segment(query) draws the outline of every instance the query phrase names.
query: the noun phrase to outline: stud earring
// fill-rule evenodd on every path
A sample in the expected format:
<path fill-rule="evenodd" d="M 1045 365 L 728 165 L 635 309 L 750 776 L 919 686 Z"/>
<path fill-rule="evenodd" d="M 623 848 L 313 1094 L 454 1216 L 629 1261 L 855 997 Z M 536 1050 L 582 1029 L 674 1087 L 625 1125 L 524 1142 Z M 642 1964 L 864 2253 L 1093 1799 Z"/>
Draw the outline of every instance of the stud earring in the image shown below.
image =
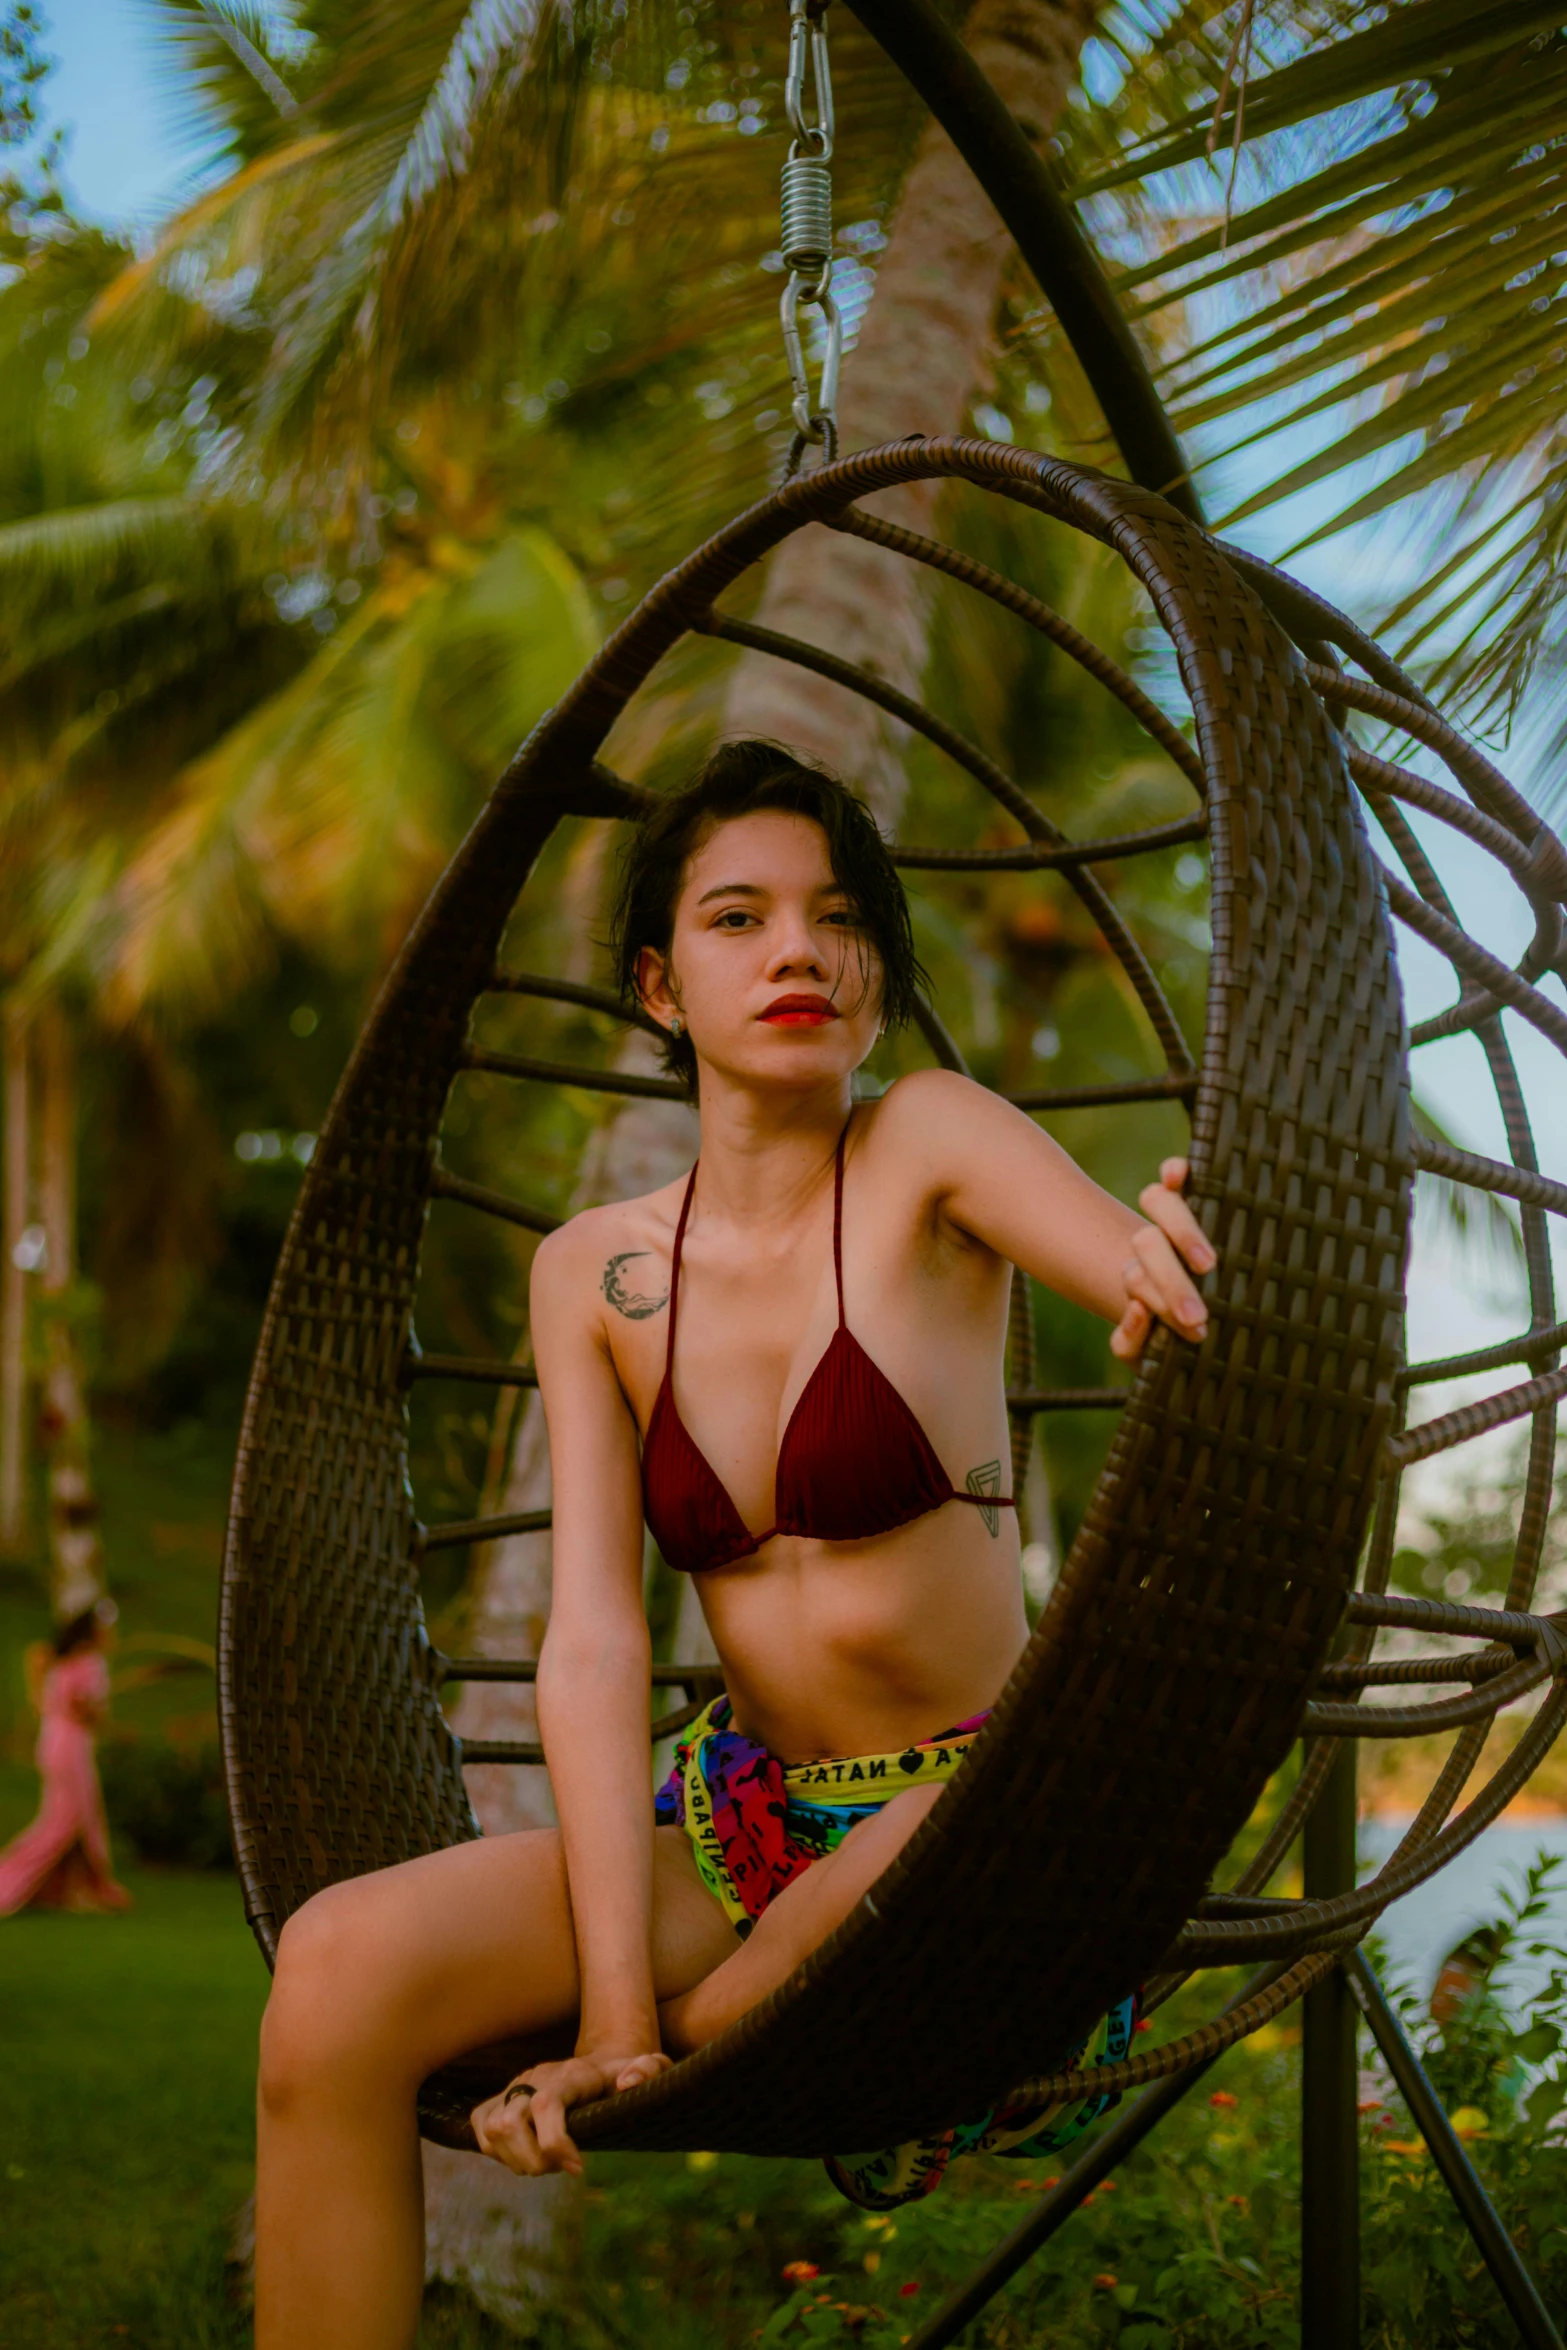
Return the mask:
<path fill-rule="evenodd" d="M 670 1027 L 670 1034 L 677 1039 L 684 1033 L 684 1021 L 678 1016 L 671 1018 Z"/>

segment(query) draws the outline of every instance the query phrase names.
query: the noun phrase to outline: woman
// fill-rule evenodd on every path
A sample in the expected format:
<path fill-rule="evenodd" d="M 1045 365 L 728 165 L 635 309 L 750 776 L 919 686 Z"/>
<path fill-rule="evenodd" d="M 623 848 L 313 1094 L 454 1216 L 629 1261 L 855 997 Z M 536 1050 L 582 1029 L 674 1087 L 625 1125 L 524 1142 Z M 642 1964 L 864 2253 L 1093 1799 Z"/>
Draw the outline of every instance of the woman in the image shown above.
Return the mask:
<path fill-rule="evenodd" d="M 622 982 L 665 1031 L 667 1062 L 698 1094 L 702 1154 L 689 1179 L 582 1215 L 541 1244 L 532 1269 L 532 1329 L 554 1481 L 554 1596 L 536 1694 L 561 1828 L 474 1842 L 327 1889 L 287 1924 L 263 2032 L 257 2218 L 258 2350 L 410 2344 L 423 2271 L 415 2096 L 421 2078 L 466 2048 L 575 2023 L 575 2054 L 528 2070 L 472 2117 L 483 2150 L 523 2174 L 581 2169 L 567 2119 L 573 2104 L 646 2080 L 745 2013 L 836 1926 L 926 1815 L 1027 1639 L 1001 1370 L 1012 1263 L 1114 1322 L 1113 1351 L 1135 1358 L 1157 1318 L 1196 1340 L 1207 1318 L 1191 1277 L 1214 1263 L 1169 1161 L 1136 1215 L 1103 1193 L 1026 1117 L 964 1078 L 929 1070 L 851 1108 L 851 1079 L 884 1028 L 908 1018 L 917 984 L 906 902 L 870 816 L 840 785 L 769 744 L 721 749 L 690 788 L 659 803 L 630 847 L 614 931 Z M 671 1564 L 695 1573 L 728 1691 L 652 1822 L 648 1798 L 649 1636 L 640 1598 L 644 1516 Z M 907 1789 L 811 1836 L 749 1833 L 745 1786 L 823 1757 L 919 1756 Z"/>
<path fill-rule="evenodd" d="M 107 1714 L 109 1691 L 107 1660 L 117 1613 L 112 1601 L 102 1600 L 60 1627 L 52 1644 L 29 1652 L 29 1691 L 41 1718 L 35 1758 L 43 1786 L 38 1816 L 0 1856 L 0 1917 L 30 1905 L 86 1911 L 122 1910 L 130 1906 L 131 1896 L 113 1877 L 107 1827 L 94 1753 L 95 1735 Z"/>

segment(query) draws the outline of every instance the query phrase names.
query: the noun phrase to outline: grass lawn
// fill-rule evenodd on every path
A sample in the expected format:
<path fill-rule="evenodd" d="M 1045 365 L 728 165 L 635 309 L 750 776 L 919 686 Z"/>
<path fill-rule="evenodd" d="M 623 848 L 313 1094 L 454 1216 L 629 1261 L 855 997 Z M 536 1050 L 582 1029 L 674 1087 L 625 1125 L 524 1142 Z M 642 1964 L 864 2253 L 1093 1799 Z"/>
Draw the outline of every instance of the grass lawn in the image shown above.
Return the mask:
<path fill-rule="evenodd" d="M 103 1918 L 27 1913 L 0 1925 L 0 2336 L 8 2350 L 123 2343 L 190 2347 L 244 2337 L 224 2318 L 223 2259 L 227 2220 L 251 2189 L 254 2041 L 267 1981 L 231 1874 L 142 1869 L 119 1842 L 115 1864 L 137 1899 L 128 1916 Z M 223 1446 L 193 1430 L 147 1438 L 104 1432 L 98 1446 L 109 1570 L 126 1636 L 171 1633 L 212 1641 L 229 1464 Z M 41 1563 L 0 1569 L 0 1844 L 32 1815 L 38 1792 L 30 1757 L 36 1726 L 26 1708 L 21 1650 L 49 1629 Z M 197 1738 L 215 1731 L 212 1676 L 197 1669 L 135 1690 L 115 1703 L 116 1727 L 144 1737 L 171 1728 Z M 138 1661 L 134 1645 L 115 1670 Z"/>
<path fill-rule="evenodd" d="M 125 1867 L 138 1906 L 123 1918 L 30 1913 L 0 1923 L 0 1989 L 6 2045 L 0 2103 L 0 2334 L 10 2350 L 62 2350 L 117 2341 L 192 2349 L 232 2338 L 223 2321 L 222 2262 L 226 2220 L 250 2190 L 253 2151 L 253 2052 L 266 1975 L 245 1923 L 233 1875 L 146 1871 Z"/>

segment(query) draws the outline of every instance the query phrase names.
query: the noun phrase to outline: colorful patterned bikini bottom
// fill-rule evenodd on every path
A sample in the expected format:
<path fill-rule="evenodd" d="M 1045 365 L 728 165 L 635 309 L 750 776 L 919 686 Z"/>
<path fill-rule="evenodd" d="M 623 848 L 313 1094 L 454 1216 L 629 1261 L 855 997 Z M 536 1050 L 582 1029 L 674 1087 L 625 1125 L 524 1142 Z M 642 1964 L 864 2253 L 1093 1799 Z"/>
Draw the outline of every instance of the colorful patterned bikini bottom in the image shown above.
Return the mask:
<path fill-rule="evenodd" d="M 897 1754 L 840 1758 L 790 1765 L 731 1727 L 730 1701 L 723 1695 L 707 1707 L 675 1748 L 674 1768 L 655 1796 L 655 1821 L 685 1828 L 699 1872 L 743 1939 L 781 1890 L 843 1842 L 852 1828 L 909 1788 L 945 1784 L 955 1774 L 987 1719 L 983 1713 Z M 973 2121 L 887 2150 L 827 2157 L 827 2172 L 844 2196 L 867 2209 L 888 2210 L 932 2192 L 956 2156 L 983 2153 L 1030 2159 L 1060 2151 L 1117 2101 L 1112 2095 L 1053 2104 L 1022 2092 Z M 1134 1999 L 1125 1999 L 1110 2011 L 1096 2031 L 1062 2055 L 1061 2065 L 1120 2062 L 1129 2049 L 1136 2021 Z"/>

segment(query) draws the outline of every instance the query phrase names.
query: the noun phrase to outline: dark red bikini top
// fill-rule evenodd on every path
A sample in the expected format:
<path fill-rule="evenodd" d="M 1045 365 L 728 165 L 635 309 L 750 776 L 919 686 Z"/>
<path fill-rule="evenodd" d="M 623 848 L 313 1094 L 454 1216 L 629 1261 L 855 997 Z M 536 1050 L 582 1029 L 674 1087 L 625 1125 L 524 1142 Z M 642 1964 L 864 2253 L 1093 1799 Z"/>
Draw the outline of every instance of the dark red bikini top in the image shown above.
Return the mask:
<path fill-rule="evenodd" d="M 641 1454 L 645 1518 L 666 1561 L 681 1572 L 714 1570 L 756 1553 L 776 1532 L 830 1541 L 851 1541 L 885 1533 L 955 1500 L 993 1509 L 1014 1506 L 1014 1497 L 955 1489 L 910 1408 L 845 1325 L 841 1241 L 844 1136 L 836 1152 L 833 1242 L 839 1325 L 798 1398 L 783 1437 L 776 1468 L 776 1524 L 757 1536 L 750 1534 L 726 1489 L 680 1420 L 672 1383 L 681 1252 L 698 1170 L 693 1165 L 676 1231 L 672 1257 L 666 1365 Z"/>

